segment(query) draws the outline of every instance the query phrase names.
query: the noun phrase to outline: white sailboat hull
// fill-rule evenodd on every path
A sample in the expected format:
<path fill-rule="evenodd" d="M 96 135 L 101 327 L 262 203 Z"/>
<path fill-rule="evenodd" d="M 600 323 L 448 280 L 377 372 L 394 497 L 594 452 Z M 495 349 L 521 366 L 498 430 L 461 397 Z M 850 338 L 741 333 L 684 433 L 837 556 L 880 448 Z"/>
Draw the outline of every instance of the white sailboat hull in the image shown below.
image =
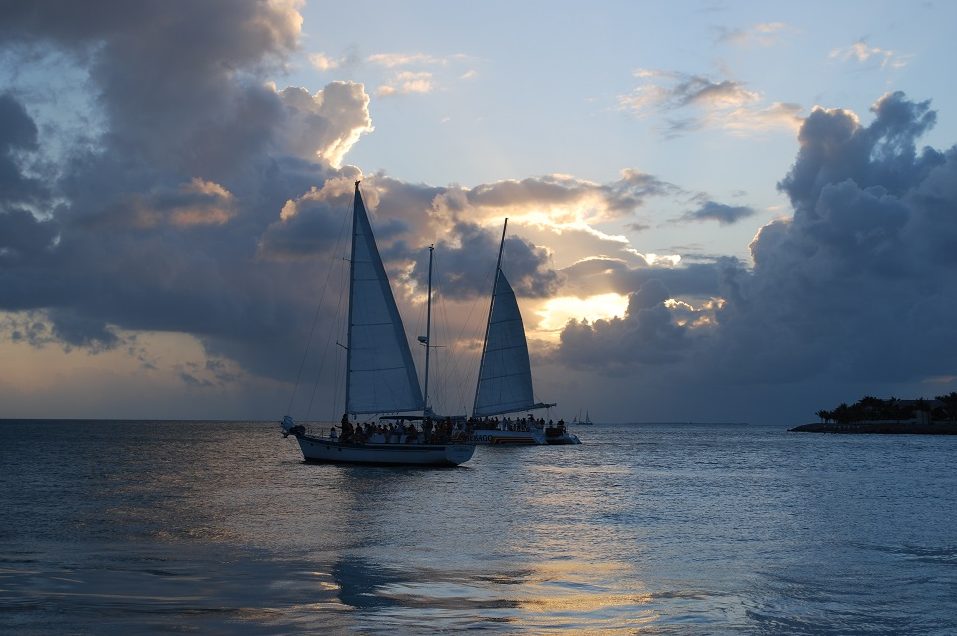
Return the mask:
<path fill-rule="evenodd" d="M 462 444 L 383 443 L 375 442 L 367 442 L 362 444 L 348 443 L 335 439 L 301 434 L 296 436 L 305 461 L 309 462 L 395 466 L 403 465 L 420 466 L 457 466 L 471 459 L 474 452 L 474 445 Z"/>

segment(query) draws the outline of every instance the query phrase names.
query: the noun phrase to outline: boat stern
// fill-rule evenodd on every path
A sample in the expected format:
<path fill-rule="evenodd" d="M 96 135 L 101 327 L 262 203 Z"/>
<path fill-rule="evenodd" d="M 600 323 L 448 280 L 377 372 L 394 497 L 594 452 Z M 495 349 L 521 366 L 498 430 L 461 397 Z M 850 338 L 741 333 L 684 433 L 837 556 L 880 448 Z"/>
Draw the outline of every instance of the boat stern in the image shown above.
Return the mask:
<path fill-rule="evenodd" d="M 475 446 L 470 444 L 453 444 L 447 446 L 445 452 L 446 458 L 452 465 L 459 465 L 468 461 L 472 458 L 475 450 Z"/>

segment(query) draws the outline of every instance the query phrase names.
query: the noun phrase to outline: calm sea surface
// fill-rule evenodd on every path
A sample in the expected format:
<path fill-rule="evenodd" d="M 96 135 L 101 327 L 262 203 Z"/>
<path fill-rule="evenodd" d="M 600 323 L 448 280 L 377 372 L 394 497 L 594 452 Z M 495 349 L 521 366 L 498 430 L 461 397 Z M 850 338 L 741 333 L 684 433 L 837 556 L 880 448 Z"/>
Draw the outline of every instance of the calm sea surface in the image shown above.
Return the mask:
<path fill-rule="evenodd" d="M 472 461 L 459 468 L 437 470 L 306 465 L 293 439 L 283 440 L 275 423 L 0 421 L 0 633 L 23 635 L 105 634 L 443 634 L 470 631 L 497 634 L 957 635 L 957 437 L 799 434 L 773 427 L 738 425 L 599 425 L 574 429 L 585 443 L 572 447 L 478 448 Z"/>

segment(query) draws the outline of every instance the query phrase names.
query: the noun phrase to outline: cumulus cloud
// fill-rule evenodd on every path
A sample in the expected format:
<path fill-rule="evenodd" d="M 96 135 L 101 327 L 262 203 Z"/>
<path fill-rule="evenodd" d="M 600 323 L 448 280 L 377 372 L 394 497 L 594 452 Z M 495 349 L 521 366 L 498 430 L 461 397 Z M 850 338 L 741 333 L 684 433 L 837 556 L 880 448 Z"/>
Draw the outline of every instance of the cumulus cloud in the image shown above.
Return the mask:
<path fill-rule="evenodd" d="M 884 95 L 872 106 L 873 121 L 865 126 L 854 113 L 845 110 L 816 108 L 802 125 L 796 161 L 778 185 L 792 203 L 795 215 L 763 226 L 751 245 L 752 267 L 730 258 L 702 265 L 716 286 L 697 290 L 697 299 L 683 306 L 668 301 L 682 296 L 655 271 L 637 278 L 637 270 L 619 267 L 615 278 L 625 283 L 632 300 L 625 315 L 612 321 L 572 322 L 565 328 L 556 356 L 567 365 L 588 359 L 596 370 L 613 375 L 662 375 L 678 382 L 716 381 L 715 370 L 721 370 L 719 383 L 779 383 L 818 380 L 873 382 L 872 386 L 891 386 L 952 374 L 957 338 L 949 327 L 957 317 L 957 258 L 952 248 L 957 232 L 957 150 L 918 149 L 917 141 L 937 120 L 928 102 L 913 102 L 900 92 Z M 615 347 L 625 340 L 628 356 Z"/>
<path fill-rule="evenodd" d="M 338 59 L 329 57 L 323 52 L 310 54 L 308 58 L 313 67 L 321 71 L 328 71 L 337 69 L 345 65 L 347 62 L 346 58 L 340 58 Z"/>
<path fill-rule="evenodd" d="M 583 366 L 610 376 L 633 375 L 635 370 L 686 363 L 693 344 L 694 332 L 692 328 L 675 320 L 674 313 L 668 303 L 673 294 L 658 277 L 648 279 L 628 295 L 628 305 L 624 316 L 592 322 L 571 320 L 562 331 L 558 355 L 561 360 Z"/>
<path fill-rule="evenodd" d="M 279 95 L 285 108 L 286 117 L 283 123 L 283 149 L 305 159 L 318 160 L 331 167 L 339 168 L 344 157 L 362 135 L 371 132 L 373 128 L 368 111 L 369 98 L 362 85 L 351 82 L 332 82 L 321 91 L 314 94 L 303 88 L 289 87 L 281 91 Z"/>
<path fill-rule="evenodd" d="M 328 255 L 334 251 L 337 238 L 343 234 L 343 226 L 346 220 L 343 210 L 350 209 L 353 193 L 353 179 L 362 176 L 355 170 L 346 170 L 346 176 L 328 179 L 321 187 L 312 186 L 309 191 L 288 200 L 283 206 L 279 218 L 266 228 L 259 240 L 258 254 L 261 259 L 273 261 L 296 260 L 313 260 L 318 255 Z"/>
<path fill-rule="evenodd" d="M 63 146 L 70 138 L 39 139 L 65 129 L 58 110 L 43 101 L 50 94 L 28 84 L 34 75 L 23 73 L 16 91 L 0 95 L 0 309 L 29 315 L 30 331 L 14 319 L 6 334 L 32 334 L 30 342 L 102 350 L 121 345 L 120 333 L 147 330 L 189 333 L 203 339 L 208 351 L 228 352 L 255 373 L 272 373 L 274 356 L 245 347 L 241 342 L 281 342 L 298 327 L 277 307 L 299 305 L 301 274 L 290 259 L 263 257 L 270 229 L 288 201 L 296 201 L 330 178 L 339 178 L 340 161 L 360 135 L 372 130 L 363 86 L 337 81 L 314 93 L 296 87 L 278 91 L 267 79 L 281 73 L 287 56 L 297 49 L 301 18 L 296 1 L 215 1 L 173 6 L 163 1 L 123 2 L 100 0 L 83 4 L 8 2 L 0 10 L 0 38 L 6 55 L 27 68 L 32 61 L 60 56 L 89 77 L 82 87 L 100 122 L 80 144 Z"/>

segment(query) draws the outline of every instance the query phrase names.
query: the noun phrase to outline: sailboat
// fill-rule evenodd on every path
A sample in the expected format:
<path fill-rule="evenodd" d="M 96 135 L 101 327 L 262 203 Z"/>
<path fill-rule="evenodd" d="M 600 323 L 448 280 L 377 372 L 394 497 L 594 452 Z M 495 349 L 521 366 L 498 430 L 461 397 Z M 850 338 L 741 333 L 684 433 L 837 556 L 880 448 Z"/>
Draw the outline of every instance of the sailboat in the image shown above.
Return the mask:
<path fill-rule="evenodd" d="M 586 409 L 586 414 L 584 420 L 580 419 L 580 411 L 572 423 L 576 425 L 593 425 L 587 410 Z"/>
<path fill-rule="evenodd" d="M 534 398 L 529 356 L 524 326 L 515 295 L 502 269 L 502 258 L 507 225 L 506 218 L 500 246 L 472 416 L 472 429 L 467 439 L 468 443 L 488 445 L 542 445 L 550 443 L 543 420 L 537 420 L 529 413 L 528 417 L 505 418 L 500 420 L 497 416 L 552 407 L 556 404 L 537 403 Z"/>
<path fill-rule="evenodd" d="M 420 387 L 409 345 L 390 284 L 381 259 L 359 188 L 360 181 L 355 181 L 350 272 L 348 334 L 346 352 L 345 413 L 341 421 L 342 433 L 332 430 L 324 434 L 313 434 L 287 414 L 282 420 L 282 432 L 285 437 L 292 435 L 298 442 L 304 458 L 308 462 L 389 465 L 454 466 L 468 461 L 474 453 L 475 446 L 464 442 L 464 430 L 444 430 L 440 427 L 426 440 L 432 413 L 427 405 L 427 374 L 425 395 Z M 362 428 L 349 420 L 348 414 L 395 414 L 421 411 L 422 415 L 391 415 L 392 424 L 373 427 Z M 430 251 L 429 299 L 431 305 L 431 255 Z M 415 428 L 415 421 L 422 421 L 423 431 Z"/>

